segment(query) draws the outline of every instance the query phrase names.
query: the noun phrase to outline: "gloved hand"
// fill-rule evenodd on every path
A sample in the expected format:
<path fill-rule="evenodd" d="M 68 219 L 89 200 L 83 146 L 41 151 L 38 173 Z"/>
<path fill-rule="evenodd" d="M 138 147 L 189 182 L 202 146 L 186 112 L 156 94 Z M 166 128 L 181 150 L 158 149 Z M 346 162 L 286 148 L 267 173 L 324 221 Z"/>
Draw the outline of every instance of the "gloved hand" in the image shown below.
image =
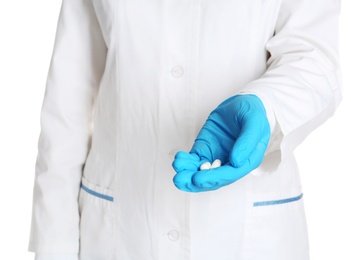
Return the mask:
<path fill-rule="evenodd" d="M 266 115 L 266 111 L 262 102 L 257 96 L 249 94 L 232 96 L 220 104 L 215 110 L 211 112 L 207 120 L 196 138 L 193 146 L 189 153 L 181 151 L 176 154 L 172 166 L 177 173 L 172 180 L 178 189 L 189 192 L 198 192 L 215 190 L 232 183 L 243 177 L 259 166 L 263 159 L 270 137 L 270 126 Z M 211 163 L 216 159 L 220 159 L 222 163 L 222 167 L 206 170 L 200 170 L 200 166 L 207 161 Z"/>

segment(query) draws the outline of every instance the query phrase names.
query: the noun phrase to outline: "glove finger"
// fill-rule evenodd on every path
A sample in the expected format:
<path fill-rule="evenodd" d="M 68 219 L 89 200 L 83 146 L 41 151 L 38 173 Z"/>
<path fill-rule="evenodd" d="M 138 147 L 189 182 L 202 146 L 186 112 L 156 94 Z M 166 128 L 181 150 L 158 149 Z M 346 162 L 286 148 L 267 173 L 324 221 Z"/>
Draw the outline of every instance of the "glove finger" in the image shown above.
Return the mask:
<path fill-rule="evenodd" d="M 215 190 L 232 183 L 240 179 L 246 175 L 250 172 L 249 167 L 249 162 L 246 162 L 243 166 L 239 168 L 235 168 L 229 164 L 229 163 L 221 167 L 205 171 L 200 171 L 195 173 L 192 178 L 192 181 L 195 186 L 204 190 Z"/>
<path fill-rule="evenodd" d="M 212 162 L 213 158 L 213 152 L 211 148 L 212 144 L 216 142 L 215 138 L 212 133 L 208 131 L 206 122 L 204 126 L 203 126 L 195 140 L 190 152 L 191 153 L 197 154 L 200 158 L 200 159 L 204 159 L 209 161 Z"/>
<path fill-rule="evenodd" d="M 174 176 L 173 181 L 174 185 L 179 189 L 183 191 L 190 192 L 198 192 L 203 191 L 202 189 L 196 186 L 192 183 L 192 177 L 196 171 L 190 170 L 184 170 L 179 172 Z"/>
<path fill-rule="evenodd" d="M 220 159 L 223 162 L 227 162 L 230 149 L 232 148 L 234 142 L 228 135 L 223 132 L 223 128 L 214 121 L 210 119 L 208 119 L 196 138 L 193 146 L 191 149 L 190 153 L 194 153 L 198 155 L 201 160 L 205 160 L 211 162 L 212 162 L 216 159 Z"/>
<path fill-rule="evenodd" d="M 177 172 L 182 172 L 180 171 L 188 170 L 197 171 L 199 168 L 201 164 L 200 158 L 195 154 L 192 154 L 180 151 L 176 153 L 175 158 L 172 164 L 173 169 Z"/>
<path fill-rule="evenodd" d="M 195 154 L 191 154 L 186 152 L 181 151 L 176 153 L 174 161 L 173 161 L 172 165 L 174 169 L 177 173 L 173 178 L 173 182 L 175 186 L 179 189 L 183 191 L 190 192 L 196 192 L 200 191 L 200 189 L 193 185 L 192 182 L 192 177 L 194 173 L 198 170 L 202 162 L 199 157 Z"/>
<path fill-rule="evenodd" d="M 180 159 L 186 159 L 195 161 L 199 161 L 200 159 L 196 154 L 182 151 L 178 151 L 175 155 L 174 158 L 175 160 Z"/>
<path fill-rule="evenodd" d="M 244 122 L 240 133 L 238 137 L 233 146 L 230 156 L 230 161 L 234 167 L 241 167 L 244 163 L 249 157 L 252 152 L 256 149 L 256 147 L 261 139 L 267 145 L 269 140 L 270 132 L 269 124 L 265 116 L 261 115 L 256 115 L 254 116 L 250 116 L 246 118 Z"/>

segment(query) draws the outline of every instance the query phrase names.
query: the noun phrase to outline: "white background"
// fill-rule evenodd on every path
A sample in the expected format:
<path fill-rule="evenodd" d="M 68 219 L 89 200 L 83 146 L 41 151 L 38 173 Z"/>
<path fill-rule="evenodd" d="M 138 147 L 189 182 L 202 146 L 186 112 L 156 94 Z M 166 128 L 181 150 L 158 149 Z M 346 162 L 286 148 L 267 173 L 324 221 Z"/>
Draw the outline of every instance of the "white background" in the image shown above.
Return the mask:
<path fill-rule="evenodd" d="M 39 117 L 54 39 L 61 0 L 0 0 L 0 140 L 0 172 L 1 176 L 0 191 L 0 259 L 19 260 L 33 259 L 34 254 L 27 252 L 31 214 L 31 205 L 37 145 L 40 128 Z M 343 0 L 340 21 L 341 58 L 343 74 L 344 98 L 335 115 L 309 136 L 296 152 L 300 167 L 310 238 L 311 260 L 351 260 L 351 185 L 350 181 L 351 145 L 351 114 L 351 99 L 350 95 L 351 75 L 351 47 L 350 26 L 346 26 L 351 23 L 351 1 Z"/>

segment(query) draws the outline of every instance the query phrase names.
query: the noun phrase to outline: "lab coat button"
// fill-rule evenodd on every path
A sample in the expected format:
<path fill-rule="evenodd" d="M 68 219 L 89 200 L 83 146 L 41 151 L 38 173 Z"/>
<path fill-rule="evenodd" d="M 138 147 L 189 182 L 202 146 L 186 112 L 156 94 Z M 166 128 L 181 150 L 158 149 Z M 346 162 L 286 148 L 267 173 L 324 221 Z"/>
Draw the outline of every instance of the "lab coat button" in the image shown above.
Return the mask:
<path fill-rule="evenodd" d="M 176 66 L 174 67 L 173 67 L 171 71 L 170 71 L 173 77 L 174 77 L 178 78 L 182 76 L 184 72 L 183 68 L 180 66 Z"/>
<path fill-rule="evenodd" d="M 174 160 L 174 157 L 176 153 L 177 153 L 179 149 L 172 149 L 169 153 L 169 158 L 172 160 Z"/>
<path fill-rule="evenodd" d="M 168 232 L 168 236 L 169 240 L 173 241 L 177 241 L 178 240 L 180 236 L 179 232 L 175 230 L 172 230 Z"/>

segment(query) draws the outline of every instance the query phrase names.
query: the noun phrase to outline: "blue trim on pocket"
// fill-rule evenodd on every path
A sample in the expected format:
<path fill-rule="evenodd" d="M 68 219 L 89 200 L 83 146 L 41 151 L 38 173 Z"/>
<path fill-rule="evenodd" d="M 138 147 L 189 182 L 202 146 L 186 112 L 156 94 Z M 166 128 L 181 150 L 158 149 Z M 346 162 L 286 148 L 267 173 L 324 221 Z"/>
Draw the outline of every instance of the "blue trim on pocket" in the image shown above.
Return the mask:
<path fill-rule="evenodd" d="M 88 193 L 94 196 L 107 200 L 113 202 L 114 198 L 110 196 L 102 194 L 92 190 L 85 186 L 86 185 L 81 184 L 81 188 Z"/>
<path fill-rule="evenodd" d="M 265 206 L 281 204 L 292 202 L 300 200 L 303 196 L 302 192 L 299 196 L 288 198 L 280 200 L 263 201 L 259 202 L 254 202 L 253 205 L 254 207 L 261 206 Z"/>

